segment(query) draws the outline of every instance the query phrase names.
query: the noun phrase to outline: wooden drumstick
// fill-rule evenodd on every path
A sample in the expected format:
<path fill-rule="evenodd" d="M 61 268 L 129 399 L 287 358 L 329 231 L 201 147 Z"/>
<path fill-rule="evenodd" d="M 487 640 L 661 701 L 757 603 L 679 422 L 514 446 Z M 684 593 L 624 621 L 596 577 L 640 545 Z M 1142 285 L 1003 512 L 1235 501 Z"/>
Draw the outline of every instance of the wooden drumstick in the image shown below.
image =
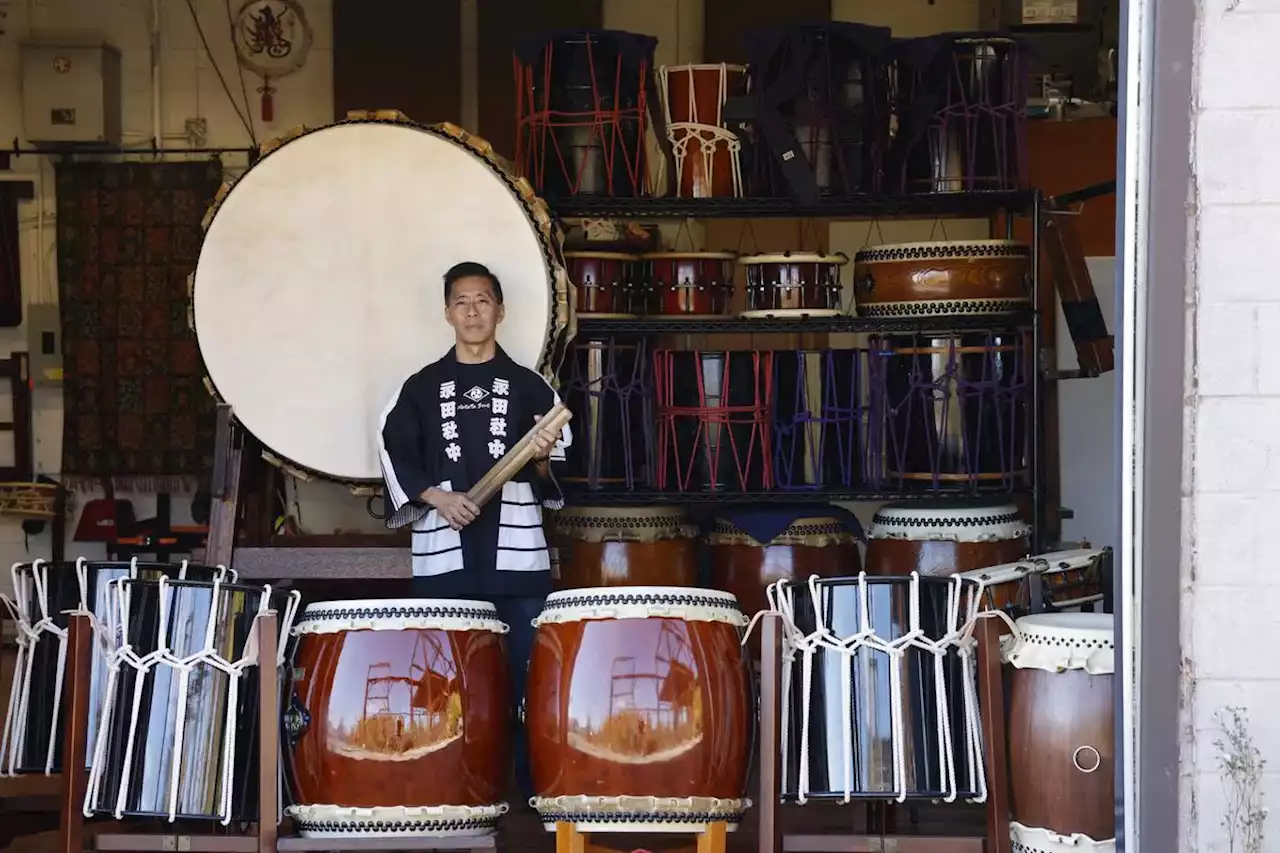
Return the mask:
<path fill-rule="evenodd" d="M 571 420 L 572 415 L 564 404 L 557 404 L 542 417 L 467 493 L 467 497 L 478 507 L 482 507 L 491 499 L 534 457 L 533 440 L 540 430 L 547 429 L 557 433 Z"/>

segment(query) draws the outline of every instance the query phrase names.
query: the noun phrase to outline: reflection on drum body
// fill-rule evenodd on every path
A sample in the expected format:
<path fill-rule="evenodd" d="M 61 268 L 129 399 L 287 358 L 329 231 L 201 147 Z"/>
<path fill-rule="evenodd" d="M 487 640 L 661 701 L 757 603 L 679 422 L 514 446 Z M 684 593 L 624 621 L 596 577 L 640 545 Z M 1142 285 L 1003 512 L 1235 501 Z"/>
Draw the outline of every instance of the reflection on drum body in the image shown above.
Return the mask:
<path fill-rule="evenodd" d="M 292 662 L 292 695 L 284 718 L 293 803 L 288 810 L 305 837 L 364 837 L 412 834 L 486 834 L 508 807 L 500 801 L 510 762 L 510 700 L 503 624 L 492 603 L 460 600 L 405 599 L 332 601 L 308 605 L 298 623 Z"/>
<path fill-rule="evenodd" d="M 868 534 L 866 570 L 875 575 L 905 575 L 917 570 L 923 575 L 948 575 L 1014 562 L 1025 556 L 1029 547 L 1030 526 L 1020 519 L 1017 507 L 1011 503 L 970 500 L 924 500 L 889 503 L 878 509 Z"/>
<path fill-rule="evenodd" d="M 634 316 L 634 311 L 640 300 L 634 284 L 637 256 L 623 253 L 588 251 L 564 252 L 565 260 L 569 275 L 576 288 L 576 309 L 578 316 L 624 318 Z"/>
<path fill-rule="evenodd" d="M 526 719 L 535 792 L 533 804 L 550 830 L 556 821 L 573 821 L 581 831 L 696 831 L 711 821 L 726 821 L 733 829 L 749 802 L 743 799 L 755 726 L 751 679 L 739 638 L 746 619 L 730 594 L 706 589 L 642 587 L 558 591 L 549 596 L 540 615 L 529 669 Z"/>
<path fill-rule="evenodd" d="M 676 177 L 674 195 L 681 197 L 739 197 L 744 194 L 740 155 L 741 144 L 736 134 L 728 130 L 723 119 L 723 108 L 727 99 L 744 94 L 747 87 L 746 66 L 719 64 L 661 66 L 658 71 L 660 96 L 664 107 L 668 138 L 672 146 Z"/>
<path fill-rule="evenodd" d="M 788 252 L 780 254 L 759 254 L 740 257 L 738 263 L 746 268 L 747 288 L 747 309 L 741 313 L 743 317 L 793 316 L 836 316 L 842 313 L 842 292 L 840 268 L 850 260 L 845 254 L 795 253 Z"/>
<path fill-rule="evenodd" d="M 641 255 L 644 271 L 642 278 L 647 290 L 648 313 L 664 316 L 683 317 L 687 319 L 721 317 L 731 313 L 733 290 L 733 263 L 736 256 L 733 252 L 666 252 Z"/>
<path fill-rule="evenodd" d="M 864 317 L 929 317 L 986 314 L 1005 314 L 1031 308 L 1031 297 L 1028 284 L 1030 246 L 1002 239 L 911 243 L 869 246 L 857 252 L 854 259 L 853 289 L 857 314 Z"/>
<path fill-rule="evenodd" d="M 697 530 L 680 507 L 574 507 L 565 508 L 556 514 L 555 526 L 560 562 L 559 588 L 635 586 L 692 586 L 696 583 L 698 567 Z"/>
<path fill-rule="evenodd" d="M 1016 849 L 1056 851 L 1098 851 L 1114 849 L 1115 824 L 1114 781 L 1114 617 L 1108 614 L 1058 613 L 1025 616 L 1017 620 L 1018 636 L 1004 654 L 1010 664 L 1008 730 L 1010 767 L 1011 835 Z"/>

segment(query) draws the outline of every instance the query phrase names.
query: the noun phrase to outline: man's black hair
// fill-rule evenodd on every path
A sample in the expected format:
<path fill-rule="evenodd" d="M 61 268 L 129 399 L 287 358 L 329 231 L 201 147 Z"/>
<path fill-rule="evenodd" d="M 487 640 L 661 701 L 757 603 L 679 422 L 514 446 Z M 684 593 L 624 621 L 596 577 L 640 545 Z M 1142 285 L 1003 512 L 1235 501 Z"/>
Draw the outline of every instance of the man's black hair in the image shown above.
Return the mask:
<path fill-rule="evenodd" d="M 450 268 L 444 275 L 444 297 L 447 305 L 451 296 L 452 287 L 455 282 L 463 278 L 474 277 L 486 278 L 490 281 L 495 298 L 498 304 L 503 304 L 503 291 L 499 278 L 484 265 L 477 262 L 468 261 L 459 263 Z"/>

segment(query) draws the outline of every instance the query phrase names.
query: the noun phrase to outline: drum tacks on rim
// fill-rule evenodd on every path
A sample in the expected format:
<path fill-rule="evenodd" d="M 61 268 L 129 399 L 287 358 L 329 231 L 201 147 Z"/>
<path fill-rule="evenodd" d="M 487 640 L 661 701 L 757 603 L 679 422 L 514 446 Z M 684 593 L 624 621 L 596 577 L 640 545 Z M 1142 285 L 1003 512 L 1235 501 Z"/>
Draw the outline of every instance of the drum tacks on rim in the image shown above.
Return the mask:
<path fill-rule="evenodd" d="M 486 264 L 502 280 L 508 320 L 498 326 L 498 341 L 515 361 L 552 377 L 573 329 L 573 291 L 561 258 L 559 228 L 527 182 L 514 176 L 486 142 L 450 124 L 422 127 L 388 115 L 354 114 L 348 120 L 312 130 L 301 129 L 263 146 L 264 155 L 233 184 L 224 185 L 205 219 L 206 234 L 193 279 L 191 320 L 214 394 L 231 406 L 236 419 L 266 447 L 270 458 L 294 474 L 368 486 L 382 481 L 375 439 L 382 412 L 405 378 L 445 354 L 455 337 L 445 321 L 442 275 L 454 263 L 471 259 Z"/>

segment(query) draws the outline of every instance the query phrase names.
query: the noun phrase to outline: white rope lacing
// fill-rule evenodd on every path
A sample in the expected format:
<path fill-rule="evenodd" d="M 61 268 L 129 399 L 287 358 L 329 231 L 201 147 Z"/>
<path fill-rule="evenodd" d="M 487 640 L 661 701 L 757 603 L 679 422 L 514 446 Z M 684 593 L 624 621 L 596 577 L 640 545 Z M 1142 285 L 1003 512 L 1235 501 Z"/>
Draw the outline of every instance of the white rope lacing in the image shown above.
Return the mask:
<path fill-rule="evenodd" d="M 0 776 L 10 776 L 14 774 L 16 759 L 16 739 L 20 736 L 16 729 L 20 726 L 24 727 L 25 715 L 19 716 L 18 711 L 23 680 L 21 676 L 26 666 L 26 660 L 30 643 L 21 628 L 25 618 L 25 606 L 20 603 L 26 601 L 17 578 L 17 568 L 19 564 L 14 564 L 11 570 L 16 600 L 0 593 L 0 601 L 8 612 L 18 632 L 15 639 L 17 651 L 3 731 L 0 735 Z"/>
<path fill-rule="evenodd" d="M 288 653 L 287 643 L 302 600 L 301 592 L 296 589 L 290 592 L 279 625 L 279 635 L 277 645 L 277 675 L 281 674 L 283 668 L 287 665 Z M 278 751 L 277 760 L 278 773 L 277 796 L 277 818 L 282 820 L 286 813 L 285 793 L 287 784 L 284 753 L 286 740 L 280 736 L 277 740 Z M 281 684 L 290 685 L 291 678 L 280 678 Z"/>

